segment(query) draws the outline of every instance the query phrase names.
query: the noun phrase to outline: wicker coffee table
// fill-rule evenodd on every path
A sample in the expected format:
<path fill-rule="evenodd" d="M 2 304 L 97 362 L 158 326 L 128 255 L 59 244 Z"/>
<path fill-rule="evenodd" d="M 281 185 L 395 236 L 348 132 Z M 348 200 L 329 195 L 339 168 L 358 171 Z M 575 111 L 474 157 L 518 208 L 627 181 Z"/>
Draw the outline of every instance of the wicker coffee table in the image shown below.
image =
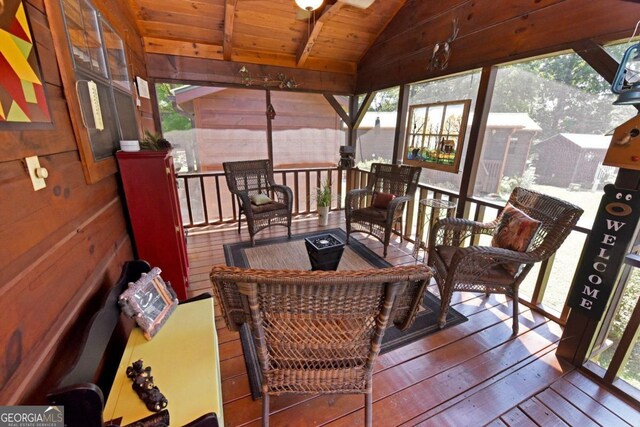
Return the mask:
<path fill-rule="evenodd" d="M 311 270 L 326 270 L 324 271 L 336 270 L 339 264 L 344 248 L 344 243 L 331 234 L 327 233 L 305 238 L 305 244 L 311 265 Z"/>

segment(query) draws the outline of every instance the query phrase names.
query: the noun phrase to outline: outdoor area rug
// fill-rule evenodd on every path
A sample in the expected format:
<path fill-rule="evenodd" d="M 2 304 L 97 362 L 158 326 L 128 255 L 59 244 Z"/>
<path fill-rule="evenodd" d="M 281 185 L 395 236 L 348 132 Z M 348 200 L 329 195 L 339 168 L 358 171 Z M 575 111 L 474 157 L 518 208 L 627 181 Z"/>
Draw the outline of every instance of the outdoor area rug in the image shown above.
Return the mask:
<path fill-rule="evenodd" d="M 338 228 L 296 235 L 290 238 L 284 237 L 257 240 L 254 248 L 249 241 L 240 243 L 224 245 L 226 265 L 248 268 L 310 270 L 311 266 L 306 250 L 304 238 L 329 233 L 341 241 L 346 242 L 346 232 Z M 392 326 L 385 332 L 381 350 L 382 354 L 403 346 L 439 330 L 437 323 L 440 302 L 439 298 L 427 291 L 414 325 L 402 332 Z M 355 239 L 351 239 L 350 244 L 345 246 L 338 270 L 349 270 L 391 267 L 392 265 Z M 260 376 L 257 356 L 248 325 L 244 325 L 240 332 L 242 345 L 253 398 L 257 400 L 261 395 Z M 454 326 L 468 319 L 451 307 L 448 313 L 446 327 Z"/>

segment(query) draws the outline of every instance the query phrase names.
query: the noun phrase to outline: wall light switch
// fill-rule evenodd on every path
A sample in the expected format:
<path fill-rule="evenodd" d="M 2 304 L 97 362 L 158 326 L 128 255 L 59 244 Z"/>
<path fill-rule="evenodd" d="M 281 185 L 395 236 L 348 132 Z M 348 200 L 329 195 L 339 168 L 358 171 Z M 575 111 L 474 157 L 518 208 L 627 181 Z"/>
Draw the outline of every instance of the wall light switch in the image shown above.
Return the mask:
<path fill-rule="evenodd" d="M 35 192 L 46 187 L 46 183 L 44 179 L 48 177 L 48 170 L 40 166 L 39 160 L 37 156 L 34 156 L 25 158 L 26 164 Z"/>

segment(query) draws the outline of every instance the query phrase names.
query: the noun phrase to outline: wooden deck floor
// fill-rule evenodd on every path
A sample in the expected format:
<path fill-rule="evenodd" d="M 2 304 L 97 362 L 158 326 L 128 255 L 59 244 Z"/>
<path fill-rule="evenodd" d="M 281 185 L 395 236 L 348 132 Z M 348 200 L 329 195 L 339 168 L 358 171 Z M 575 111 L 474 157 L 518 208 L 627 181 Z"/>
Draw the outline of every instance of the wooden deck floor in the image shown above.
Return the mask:
<path fill-rule="evenodd" d="M 468 317 L 469 321 L 433 334 L 413 343 L 379 357 L 376 364 L 373 384 L 374 402 L 374 426 L 417 425 L 450 426 L 477 426 L 489 424 L 496 426 L 572 425 L 589 426 L 640 425 L 640 410 L 617 397 L 555 356 L 556 347 L 561 334 L 561 326 L 521 305 L 519 336 L 511 337 L 511 302 L 502 296 L 486 296 L 469 293 L 455 293 L 453 303 L 456 309 Z M 364 421 L 363 396 L 346 395 L 304 396 L 290 395 L 271 398 L 271 425 L 309 426 L 318 425 L 345 426 L 362 425 Z M 261 425 L 261 401 L 252 401 L 238 334 L 227 330 L 222 319 L 217 318 L 225 422 L 227 426 Z M 212 265 L 225 263 L 222 244 L 248 240 L 246 227 L 239 236 L 237 227 L 223 226 L 204 232 L 192 230 L 188 238 L 188 248 L 190 264 L 190 294 L 194 295 L 210 289 L 208 273 Z M 416 262 L 411 256 L 412 244 L 397 240 L 390 245 L 387 260 L 396 265 Z M 293 234 L 319 230 L 315 216 L 295 219 L 292 229 Z M 258 234 L 258 239 L 286 235 L 285 227 L 273 227 Z M 382 254 L 382 246 L 378 241 L 356 234 L 356 238 L 378 253 Z M 345 227 L 341 212 L 333 212 L 329 227 Z"/>

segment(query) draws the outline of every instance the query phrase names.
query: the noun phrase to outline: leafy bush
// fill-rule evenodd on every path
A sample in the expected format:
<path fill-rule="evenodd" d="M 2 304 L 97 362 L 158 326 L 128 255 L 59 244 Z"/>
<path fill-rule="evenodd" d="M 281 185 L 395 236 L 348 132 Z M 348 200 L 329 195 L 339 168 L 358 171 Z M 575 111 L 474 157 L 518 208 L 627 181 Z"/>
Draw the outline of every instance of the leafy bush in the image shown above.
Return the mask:
<path fill-rule="evenodd" d="M 511 178 L 507 176 L 503 177 L 499 185 L 499 190 L 500 196 L 507 199 L 515 187 L 520 187 L 528 189 L 532 187 L 535 183 L 535 168 L 529 167 L 522 175 Z"/>
<path fill-rule="evenodd" d="M 356 165 L 357 168 L 364 171 L 370 171 L 371 169 L 371 164 L 374 163 L 391 163 L 391 161 L 382 157 L 377 157 L 377 158 L 369 160 L 363 161 L 358 162 Z"/>

